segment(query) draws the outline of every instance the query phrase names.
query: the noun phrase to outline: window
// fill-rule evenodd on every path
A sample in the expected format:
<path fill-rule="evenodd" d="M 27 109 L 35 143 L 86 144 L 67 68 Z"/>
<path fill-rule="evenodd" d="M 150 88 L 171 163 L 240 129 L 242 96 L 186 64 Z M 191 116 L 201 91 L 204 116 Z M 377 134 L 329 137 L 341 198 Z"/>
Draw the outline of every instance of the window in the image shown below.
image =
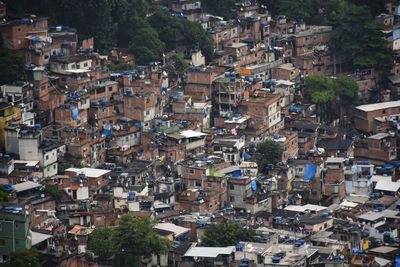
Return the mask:
<path fill-rule="evenodd" d="M 42 85 L 44 86 L 41 86 L 41 91 L 47 90 L 46 89 L 46 85 Z"/>
<path fill-rule="evenodd" d="M 195 186 L 201 187 L 202 186 L 201 181 L 196 181 L 195 184 Z"/>
<path fill-rule="evenodd" d="M 232 184 L 230 184 L 229 188 L 232 190 L 234 190 L 234 185 Z"/>
<path fill-rule="evenodd" d="M 110 91 L 114 90 L 113 89 L 111 86 L 107 89 Z"/>
<path fill-rule="evenodd" d="M 150 115 L 150 111 L 148 109 L 146 112 L 146 115 Z"/>
<path fill-rule="evenodd" d="M 382 114 L 385 114 L 386 112 L 386 110 L 382 110 Z"/>
<path fill-rule="evenodd" d="M 56 168 L 56 164 L 54 164 L 53 167 L 54 171 Z"/>
<path fill-rule="evenodd" d="M 87 67 L 88 65 L 87 61 L 85 64 L 84 62 L 84 67 Z"/>
<path fill-rule="evenodd" d="M 187 168 L 186 173 L 193 174 L 194 174 L 194 170 L 192 169 L 188 169 Z"/>
<path fill-rule="evenodd" d="M 230 202 L 234 202 L 235 200 L 236 199 L 232 196 L 230 196 Z"/>
<path fill-rule="evenodd" d="M 5 240 L 1 239 L 0 240 L 0 247 L 6 246 L 5 245 Z"/>
<path fill-rule="evenodd" d="M 211 188 L 212 186 L 212 184 L 210 183 L 208 183 L 208 188 Z"/>
<path fill-rule="evenodd" d="M 46 154 L 46 160 L 50 159 L 49 158 L 48 154 L 47 156 Z"/>

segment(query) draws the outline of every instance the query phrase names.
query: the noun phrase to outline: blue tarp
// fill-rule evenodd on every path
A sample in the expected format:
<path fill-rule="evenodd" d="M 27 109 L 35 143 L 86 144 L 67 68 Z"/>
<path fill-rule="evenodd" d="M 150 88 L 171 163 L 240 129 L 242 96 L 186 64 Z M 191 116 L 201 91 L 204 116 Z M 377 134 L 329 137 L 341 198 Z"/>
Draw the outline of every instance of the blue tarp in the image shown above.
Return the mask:
<path fill-rule="evenodd" d="M 393 40 L 396 40 L 400 38 L 400 29 L 397 29 L 393 30 Z"/>
<path fill-rule="evenodd" d="M 241 170 L 237 170 L 232 173 L 232 178 L 240 178 L 241 176 Z"/>
<path fill-rule="evenodd" d="M 111 135 L 111 126 L 109 125 L 104 125 L 104 132 L 103 133 L 107 136 Z"/>
<path fill-rule="evenodd" d="M 256 181 L 254 179 L 251 183 L 252 190 L 255 191 L 256 191 L 257 187 L 256 185 Z"/>
<path fill-rule="evenodd" d="M 306 164 L 305 169 L 305 170 L 304 180 L 313 180 L 314 177 L 317 169 L 317 165 L 313 164 Z"/>
<path fill-rule="evenodd" d="M 72 116 L 73 120 L 77 120 L 78 118 L 79 109 L 78 108 L 74 108 L 73 110 L 72 108 Z"/>
<path fill-rule="evenodd" d="M 391 169 L 395 167 L 396 166 L 390 163 L 384 163 L 384 168 L 389 169 Z"/>

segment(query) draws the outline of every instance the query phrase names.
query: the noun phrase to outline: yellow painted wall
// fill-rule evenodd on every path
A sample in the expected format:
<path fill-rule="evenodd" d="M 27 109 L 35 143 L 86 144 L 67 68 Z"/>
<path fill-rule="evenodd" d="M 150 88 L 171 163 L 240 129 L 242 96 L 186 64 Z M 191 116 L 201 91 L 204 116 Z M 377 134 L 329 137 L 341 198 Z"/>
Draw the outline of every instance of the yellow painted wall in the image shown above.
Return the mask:
<path fill-rule="evenodd" d="M 20 107 L 12 106 L 8 107 L 4 110 L 4 116 L 0 117 L 0 145 L 1 147 L 5 147 L 5 129 L 8 125 L 8 124 L 13 122 L 17 122 L 21 123 L 22 121 L 22 113 Z"/>

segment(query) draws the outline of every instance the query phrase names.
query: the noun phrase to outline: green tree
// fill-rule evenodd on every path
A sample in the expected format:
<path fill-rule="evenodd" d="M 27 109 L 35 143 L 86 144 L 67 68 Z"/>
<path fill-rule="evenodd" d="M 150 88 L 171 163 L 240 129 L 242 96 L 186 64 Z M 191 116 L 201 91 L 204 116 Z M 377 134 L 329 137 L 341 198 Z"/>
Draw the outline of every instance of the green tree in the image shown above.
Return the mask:
<path fill-rule="evenodd" d="M 347 0 L 347 1 L 356 5 L 364 5 L 369 7 L 370 13 L 374 16 L 378 15 L 379 14 L 387 12 L 385 5 L 385 4 L 389 2 L 389 0 L 378 0 L 380 1 L 374 0 Z"/>
<path fill-rule="evenodd" d="M 121 62 L 115 65 L 111 65 L 110 68 L 111 71 L 126 71 L 135 69 L 135 65 L 127 63 Z"/>
<path fill-rule="evenodd" d="M 116 253 L 116 262 L 117 266 L 141 266 L 141 261 L 142 257 L 149 257 L 153 254 L 162 254 L 167 252 L 171 246 L 170 241 L 159 236 L 152 230 L 155 222 L 144 216 L 140 217 L 133 217 L 129 215 L 123 215 L 119 221 L 119 225 L 114 230 L 113 238 L 114 240 L 114 246 Z"/>
<path fill-rule="evenodd" d="M 9 200 L 9 194 L 5 189 L 4 185 L 0 184 L 0 202 L 8 202 Z"/>
<path fill-rule="evenodd" d="M 393 50 L 388 47 L 386 42 L 383 38 L 384 36 L 382 32 L 383 25 L 374 22 L 369 8 L 364 5 L 356 5 L 345 1 L 341 1 L 337 11 L 332 14 L 331 18 L 333 29 L 331 36 L 331 41 L 332 49 L 341 61 L 345 70 L 347 69 L 371 67 L 375 67 L 379 69 L 385 69 L 393 66 L 393 58 L 394 54 Z"/>
<path fill-rule="evenodd" d="M 214 48 L 209 38 L 207 33 L 202 27 L 200 23 L 187 21 L 184 25 L 184 38 L 183 42 L 187 47 L 191 47 L 192 48 L 195 46 L 199 46 L 207 62 L 211 61 L 213 58 Z"/>
<path fill-rule="evenodd" d="M 234 0 L 217 0 L 219 1 L 211 0 L 204 0 L 201 2 L 203 7 L 204 11 L 208 12 L 214 15 L 223 17 L 226 21 L 232 18 L 232 10 L 233 6 L 236 1 Z"/>
<path fill-rule="evenodd" d="M 88 244 L 88 249 L 95 253 L 95 255 L 99 256 L 101 260 L 107 259 L 114 255 L 115 251 L 114 241 L 113 237 L 114 229 L 111 227 L 102 227 L 100 228 L 96 228 L 91 235 Z"/>
<path fill-rule="evenodd" d="M 0 77 L 0 85 L 7 84 L 11 84 L 16 81 L 25 80 L 25 63 L 22 55 L 15 51 L 6 48 L 0 47 L 0 70 L 1 68 Z"/>
<path fill-rule="evenodd" d="M 280 145 L 276 142 L 272 140 L 266 140 L 258 146 L 257 150 L 261 157 L 257 160 L 260 170 L 266 172 L 268 169 L 268 164 L 275 164 L 281 161 L 283 151 Z"/>
<path fill-rule="evenodd" d="M 184 23 L 185 19 L 181 17 L 176 17 L 172 16 L 168 11 L 161 9 L 157 9 L 153 15 L 148 18 L 149 23 L 153 28 L 157 30 L 160 38 L 166 45 L 166 50 L 170 51 L 176 48 L 178 38 L 182 37 L 184 30 Z"/>
<path fill-rule="evenodd" d="M 136 35 L 129 44 L 129 48 L 131 52 L 135 55 L 135 62 L 138 64 L 147 65 L 151 61 L 160 61 L 164 50 L 164 43 L 158 38 L 158 34 L 156 30 L 149 26 L 144 26 L 136 30 Z"/>
<path fill-rule="evenodd" d="M 42 265 L 40 264 L 39 253 L 36 248 L 32 248 L 27 250 L 14 252 L 11 254 L 10 261 L 4 265 L 7 267 L 17 267 L 15 266 L 22 267 L 41 267 Z"/>
<path fill-rule="evenodd" d="M 188 67 L 188 63 L 184 60 L 183 54 L 181 54 L 175 53 L 177 54 L 172 54 L 167 60 L 165 67 L 164 65 L 164 70 L 166 70 L 170 77 L 175 79 L 181 76 L 185 72 Z"/>
<path fill-rule="evenodd" d="M 206 32 L 199 23 L 189 21 L 181 17 L 171 16 L 170 12 L 160 9 L 158 9 L 153 15 L 148 18 L 150 25 L 157 30 L 160 38 L 166 45 L 166 51 L 176 50 L 177 46 L 184 45 L 189 52 L 194 46 L 199 46 L 207 61 L 211 61 L 213 56 L 213 46 Z"/>
<path fill-rule="evenodd" d="M 43 187 L 42 191 L 50 195 L 54 198 L 57 203 L 61 201 L 63 193 L 62 191 L 58 189 L 56 185 L 51 184 L 47 184 Z"/>
<path fill-rule="evenodd" d="M 306 77 L 305 82 L 305 91 L 308 98 L 314 103 L 320 104 L 329 102 L 330 101 L 334 99 L 335 95 L 335 93 L 333 85 L 333 80 L 330 78 L 324 75 L 310 75 Z"/>
<path fill-rule="evenodd" d="M 325 20 L 331 12 L 335 10 L 340 0 L 259 0 L 259 4 L 267 6 L 268 10 L 275 16 L 282 15 L 286 15 L 290 19 L 302 19 L 308 24 L 314 24 L 319 25 L 323 24 Z"/>
<path fill-rule="evenodd" d="M 333 84 L 336 96 L 338 96 L 341 102 L 344 101 L 347 103 L 355 104 L 356 105 L 360 104 L 361 98 L 360 100 L 359 93 L 359 88 L 356 82 L 351 78 L 347 76 L 340 76 L 334 79 L 333 80 Z"/>
<path fill-rule="evenodd" d="M 201 246 L 219 247 L 230 246 L 235 245 L 240 242 L 256 242 L 259 240 L 255 237 L 255 233 L 253 229 L 242 228 L 239 224 L 233 223 L 229 223 L 224 221 L 218 224 L 213 224 L 206 227 L 203 238 L 201 242 Z"/>
<path fill-rule="evenodd" d="M 322 75 L 308 75 L 305 80 L 305 90 L 306 96 L 311 102 L 316 104 L 317 111 L 317 116 L 323 121 L 329 123 L 333 118 L 331 107 L 331 101 L 335 99 L 335 92 L 334 88 L 333 79 L 329 77 Z"/>

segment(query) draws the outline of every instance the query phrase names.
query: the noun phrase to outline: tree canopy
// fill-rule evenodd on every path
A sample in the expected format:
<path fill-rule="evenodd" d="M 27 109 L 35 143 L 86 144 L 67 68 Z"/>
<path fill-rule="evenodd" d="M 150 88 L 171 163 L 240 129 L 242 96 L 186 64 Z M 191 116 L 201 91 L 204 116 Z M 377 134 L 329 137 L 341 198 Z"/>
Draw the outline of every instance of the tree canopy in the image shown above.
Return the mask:
<path fill-rule="evenodd" d="M 307 95 L 307 96 L 313 103 L 317 103 L 320 104 L 329 102 L 329 101 L 334 99 L 335 95 L 335 93 L 333 85 L 333 80 L 330 78 L 324 75 L 310 75 L 306 77 L 305 82 L 305 91 Z"/>
<path fill-rule="evenodd" d="M 62 198 L 63 192 L 56 187 L 58 186 L 51 184 L 46 184 L 43 189 L 43 192 L 48 194 L 52 196 L 55 200 L 56 202 L 60 202 Z"/>
<path fill-rule="evenodd" d="M 115 266 L 141 266 L 142 257 L 149 257 L 153 254 L 162 254 L 167 252 L 171 246 L 170 241 L 159 236 L 153 231 L 154 222 L 150 218 L 145 216 L 139 217 L 133 217 L 129 215 L 123 215 L 118 222 L 118 226 L 114 228 L 107 227 L 96 229 L 89 241 L 88 248 L 101 258 L 104 259 L 108 258 L 112 255 L 115 255 Z"/>
<path fill-rule="evenodd" d="M 115 251 L 114 240 L 113 238 L 114 230 L 112 227 L 98 227 L 100 228 L 95 228 L 95 229 L 91 235 L 90 238 L 88 245 L 88 249 L 92 251 L 102 259 L 107 259 L 114 255 Z"/>
<path fill-rule="evenodd" d="M 345 101 L 352 104 L 357 105 L 361 104 L 360 103 L 361 99 L 359 95 L 359 88 L 357 84 L 351 77 L 344 76 L 340 76 L 334 79 L 333 80 L 333 84 L 336 96 L 338 96 L 339 97 L 341 101 Z"/>
<path fill-rule="evenodd" d="M 6 0 L 7 6 L 13 11 L 21 15 L 32 13 L 49 17 L 49 24 L 63 24 L 77 29 L 78 33 L 95 37 L 95 48 L 101 52 L 106 52 L 116 46 L 128 48 L 134 53 L 138 64 L 147 64 L 152 61 L 157 61 L 161 59 L 163 52 L 170 51 L 176 48 L 177 41 L 183 39 L 183 43 L 187 48 L 200 47 L 207 61 L 211 60 L 213 55 L 213 48 L 206 32 L 199 23 L 191 22 L 181 17 L 173 17 L 170 12 L 162 9 L 155 5 L 155 10 L 150 12 L 151 0 L 89 0 L 85 1 L 75 0 Z M 148 16 L 153 12 L 153 16 Z"/>
<path fill-rule="evenodd" d="M 308 75 L 305 80 L 305 87 L 306 99 L 317 105 L 317 115 L 324 121 L 330 123 L 336 114 L 341 114 L 340 109 L 346 109 L 348 105 L 357 105 L 362 104 L 362 99 L 359 95 L 359 89 L 357 84 L 351 77 L 343 76 L 333 78 L 322 75 Z"/>
<path fill-rule="evenodd" d="M 238 2 L 234 0 L 217 0 L 219 1 L 211 0 L 202 0 L 202 6 L 205 11 L 217 16 L 220 16 L 227 20 L 232 18 L 232 9 L 235 2 Z"/>
<path fill-rule="evenodd" d="M 21 251 L 13 252 L 10 257 L 10 261 L 5 264 L 6 267 L 16 267 L 14 266 L 23 267 L 41 267 L 38 250 L 36 248 L 32 248 L 27 250 Z"/>
<path fill-rule="evenodd" d="M 345 76 L 341 76 L 333 78 L 327 76 L 321 75 L 308 75 L 305 80 L 305 90 L 307 98 L 312 102 L 318 104 L 324 104 L 337 98 L 342 101 L 352 104 L 357 104 L 360 100 L 359 93 L 359 89 L 357 83 L 350 77 Z"/>
<path fill-rule="evenodd" d="M 259 240 L 255 237 L 255 233 L 253 229 L 244 228 L 238 224 L 233 223 L 229 223 L 225 221 L 218 224 L 213 224 L 206 227 L 203 238 L 201 242 L 201 246 L 222 247 L 235 245 L 241 241 L 246 242 L 256 242 Z"/>
<path fill-rule="evenodd" d="M 384 35 L 382 31 L 384 25 L 374 22 L 371 12 L 368 6 L 349 3 L 345 1 L 341 1 L 339 6 L 334 14 L 332 14 L 331 21 L 333 28 L 331 36 L 331 45 L 335 53 L 343 63 L 345 69 L 372 67 L 376 67 L 380 69 L 384 69 L 392 66 L 394 51 L 387 46 L 387 42 L 383 39 Z"/>
<path fill-rule="evenodd" d="M 135 65 L 127 63 L 119 62 L 121 63 L 119 63 L 115 65 L 111 65 L 110 68 L 111 71 L 126 71 L 135 69 Z"/>
<path fill-rule="evenodd" d="M 25 64 L 23 56 L 19 53 L 15 51 L 6 48 L 0 47 L 0 70 L 1 68 L 0 77 L 0 85 L 6 84 L 10 84 L 16 81 L 25 79 Z"/>
<path fill-rule="evenodd" d="M 283 151 L 280 145 L 276 142 L 272 140 L 266 140 L 258 146 L 257 150 L 260 155 L 260 157 L 257 161 L 258 164 L 261 171 L 266 171 L 268 168 L 268 164 L 275 164 L 281 161 Z"/>
<path fill-rule="evenodd" d="M 184 18 L 173 16 L 167 11 L 162 9 L 157 9 L 153 15 L 148 18 L 149 22 L 152 27 L 157 30 L 160 40 L 166 44 L 166 50 L 169 51 L 176 49 L 180 45 L 184 45 L 188 51 L 196 46 L 200 48 L 207 61 L 211 60 L 213 56 L 213 47 L 209 38 L 206 32 L 199 23 L 191 22 Z"/>

